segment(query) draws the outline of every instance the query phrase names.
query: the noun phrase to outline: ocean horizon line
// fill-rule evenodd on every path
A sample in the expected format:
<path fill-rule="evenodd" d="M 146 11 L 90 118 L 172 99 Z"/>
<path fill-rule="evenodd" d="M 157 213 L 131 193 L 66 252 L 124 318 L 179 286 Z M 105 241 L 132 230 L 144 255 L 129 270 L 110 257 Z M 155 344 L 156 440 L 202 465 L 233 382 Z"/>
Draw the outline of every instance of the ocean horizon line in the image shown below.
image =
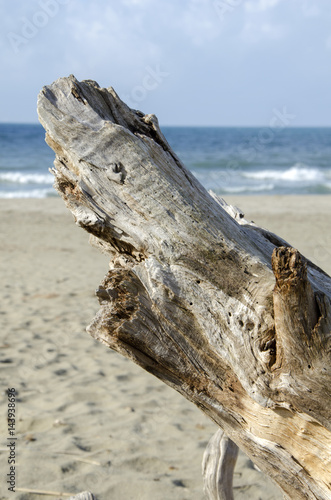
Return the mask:
<path fill-rule="evenodd" d="M 331 127 L 284 127 L 202 126 L 161 125 L 161 129 L 174 152 L 207 190 L 211 189 L 220 195 L 241 194 L 255 195 L 260 194 L 331 194 Z M 11 123 L 7 124 L 3 122 L 0 126 L 0 198 L 15 198 L 26 197 L 37 198 L 53 196 L 53 180 L 49 172 L 54 160 L 54 154 L 45 141 L 45 131 L 40 123 Z"/>

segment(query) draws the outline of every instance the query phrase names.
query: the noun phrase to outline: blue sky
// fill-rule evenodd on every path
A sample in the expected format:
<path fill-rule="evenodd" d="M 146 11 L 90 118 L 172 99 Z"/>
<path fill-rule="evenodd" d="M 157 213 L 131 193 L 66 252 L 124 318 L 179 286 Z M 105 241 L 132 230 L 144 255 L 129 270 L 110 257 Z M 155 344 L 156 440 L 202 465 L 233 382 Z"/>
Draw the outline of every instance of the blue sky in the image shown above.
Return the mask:
<path fill-rule="evenodd" d="M 331 126 L 331 0 L 80 0 L 0 0 L 0 122 L 36 122 L 36 97 L 42 86 L 72 73 L 79 79 L 94 79 L 103 87 L 113 86 L 117 92 L 129 105 L 146 113 L 155 113 L 162 125 L 182 125 L 259 126 L 269 124 L 276 110 L 290 114 L 291 126 Z"/>

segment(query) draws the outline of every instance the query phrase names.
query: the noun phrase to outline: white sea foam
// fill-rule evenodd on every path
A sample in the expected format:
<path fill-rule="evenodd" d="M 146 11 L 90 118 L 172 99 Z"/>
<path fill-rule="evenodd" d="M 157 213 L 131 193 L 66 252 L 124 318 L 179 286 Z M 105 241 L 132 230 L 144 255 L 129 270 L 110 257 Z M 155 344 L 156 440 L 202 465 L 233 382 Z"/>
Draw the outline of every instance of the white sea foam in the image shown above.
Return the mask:
<path fill-rule="evenodd" d="M 265 170 L 253 172 L 246 172 L 242 175 L 247 178 L 259 180 L 264 180 L 269 179 L 277 181 L 302 182 L 315 182 L 313 183 L 323 182 L 325 177 L 322 171 L 316 168 L 312 168 L 307 166 L 303 164 L 298 163 L 286 170 Z"/>
<path fill-rule="evenodd" d="M 14 172 L 0 172 L 0 182 L 12 183 L 19 184 L 52 184 L 54 180 L 53 176 L 50 174 L 36 174 L 32 173 Z"/>
<path fill-rule="evenodd" d="M 50 195 L 54 194 L 54 190 L 52 189 L 34 189 L 36 190 L 22 191 L 14 191 L 10 192 L 4 191 L 0 192 L 0 198 L 4 199 L 25 198 L 45 198 L 49 196 Z"/>

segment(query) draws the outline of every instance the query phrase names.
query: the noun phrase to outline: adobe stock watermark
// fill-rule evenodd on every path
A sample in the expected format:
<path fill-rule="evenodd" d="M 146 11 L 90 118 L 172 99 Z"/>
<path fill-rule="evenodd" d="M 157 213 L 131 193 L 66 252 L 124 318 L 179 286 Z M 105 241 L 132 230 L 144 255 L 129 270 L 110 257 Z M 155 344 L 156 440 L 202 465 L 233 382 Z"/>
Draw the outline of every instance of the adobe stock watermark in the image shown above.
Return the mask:
<path fill-rule="evenodd" d="M 41 29 L 46 27 L 50 19 L 55 17 L 59 12 L 61 6 L 68 4 L 71 0 L 39 0 L 38 4 L 41 10 L 37 10 L 30 19 L 24 17 L 20 18 L 21 24 L 19 33 L 15 32 L 11 32 L 7 33 L 7 37 L 13 50 L 16 54 L 20 51 L 21 47 L 26 45 L 30 40 L 37 36 Z"/>
<path fill-rule="evenodd" d="M 214 0 L 213 2 L 213 6 L 220 20 L 223 21 L 225 17 L 228 13 L 232 13 L 235 9 L 243 3 L 243 0 Z"/>
<path fill-rule="evenodd" d="M 288 112 L 286 105 L 280 110 L 274 107 L 273 111 L 273 115 L 269 122 L 269 126 L 263 127 L 251 138 L 237 147 L 237 152 L 240 156 L 241 159 L 243 159 L 249 163 L 252 163 L 257 157 L 257 155 L 265 149 L 267 145 L 273 141 L 277 133 L 284 128 L 289 126 L 296 116 L 296 115 Z M 222 187 L 222 182 L 227 177 L 240 168 L 240 161 L 236 159 L 228 162 L 222 174 L 222 178 L 218 187 Z"/>
<path fill-rule="evenodd" d="M 321 229 L 321 238 L 317 241 L 316 242 L 314 249 L 314 257 L 318 262 L 321 267 L 321 263 L 323 263 L 327 261 L 329 262 L 331 258 L 331 234 L 329 234 Z"/>
<path fill-rule="evenodd" d="M 123 96 L 124 101 L 131 105 L 135 105 L 145 100 L 149 92 L 155 91 L 163 82 L 167 78 L 170 76 L 170 73 L 161 69 L 160 64 L 157 64 L 153 67 L 148 65 L 145 69 L 145 73 L 142 79 L 140 84 L 132 88 L 131 93 Z"/>
<path fill-rule="evenodd" d="M 286 106 L 283 106 L 282 110 L 275 108 L 273 110 L 273 115 L 269 122 L 269 126 L 261 128 L 258 132 L 256 136 L 252 137 L 248 142 L 247 145 L 243 144 L 244 145 L 239 146 L 238 150 L 248 162 L 252 162 L 256 157 L 256 156 L 259 151 L 263 151 L 265 147 L 273 141 L 278 131 L 290 125 L 295 118 L 297 116 L 288 112 Z"/>

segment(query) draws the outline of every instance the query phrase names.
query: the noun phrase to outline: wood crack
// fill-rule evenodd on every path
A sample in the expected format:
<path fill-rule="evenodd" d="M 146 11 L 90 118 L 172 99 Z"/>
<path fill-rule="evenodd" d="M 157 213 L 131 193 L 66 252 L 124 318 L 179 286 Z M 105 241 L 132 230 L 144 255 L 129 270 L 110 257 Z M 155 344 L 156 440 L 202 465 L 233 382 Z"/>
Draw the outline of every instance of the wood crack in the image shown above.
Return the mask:
<path fill-rule="evenodd" d="M 97 290 L 100 309 L 88 330 L 92 336 L 135 362 L 171 386 L 200 408 L 273 479 L 291 500 L 326 500 L 330 498 L 331 457 L 331 278 L 278 237 L 245 221 L 242 212 L 207 192 L 182 164 L 161 134 L 156 117 L 136 112 L 123 103 L 112 88 L 102 89 L 93 81 L 78 82 L 72 75 L 44 88 L 38 97 L 38 113 L 47 133 L 47 141 L 57 154 L 54 164 L 55 186 L 80 226 L 90 233 L 101 248 L 110 255 L 113 267 Z"/>

